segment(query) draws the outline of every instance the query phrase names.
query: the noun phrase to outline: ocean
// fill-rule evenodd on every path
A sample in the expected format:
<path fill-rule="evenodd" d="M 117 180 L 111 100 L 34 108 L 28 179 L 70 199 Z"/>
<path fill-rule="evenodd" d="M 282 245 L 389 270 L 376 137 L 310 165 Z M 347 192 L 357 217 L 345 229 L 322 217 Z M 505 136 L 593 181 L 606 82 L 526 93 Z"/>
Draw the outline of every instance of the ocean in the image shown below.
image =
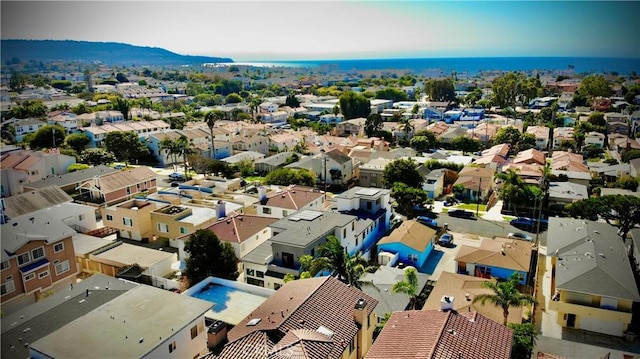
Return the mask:
<path fill-rule="evenodd" d="M 622 75 L 627 75 L 634 71 L 640 74 L 640 58 L 606 58 L 584 57 L 479 57 L 475 58 L 427 58 L 405 59 L 369 59 L 347 60 L 312 60 L 290 61 L 268 61 L 242 62 L 242 64 L 264 67 L 298 67 L 321 68 L 343 71 L 360 70 L 382 70 L 386 69 L 405 70 L 414 72 L 431 71 L 438 70 L 446 74 L 453 72 L 472 75 L 488 71 L 500 71 L 569 70 L 571 65 L 576 73 L 605 73 L 616 72 Z"/>

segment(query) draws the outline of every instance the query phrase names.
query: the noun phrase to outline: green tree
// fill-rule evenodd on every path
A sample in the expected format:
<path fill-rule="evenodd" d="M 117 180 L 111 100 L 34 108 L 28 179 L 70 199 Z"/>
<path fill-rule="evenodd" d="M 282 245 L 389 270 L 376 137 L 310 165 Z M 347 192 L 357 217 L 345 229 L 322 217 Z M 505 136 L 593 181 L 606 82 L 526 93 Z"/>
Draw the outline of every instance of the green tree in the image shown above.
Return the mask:
<path fill-rule="evenodd" d="M 406 101 L 407 99 L 406 93 L 400 89 L 393 87 L 390 87 L 376 91 L 375 96 L 376 99 L 384 99 L 391 100 L 395 102 L 402 101 Z"/>
<path fill-rule="evenodd" d="M 504 127 L 499 130 L 496 134 L 493 141 L 494 144 L 510 144 L 510 152 L 513 152 L 519 141 L 522 133 L 516 128 L 511 126 L 507 126 L 509 127 Z"/>
<path fill-rule="evenodd" d="M 417 188 L 422 188 L 423 179 L 418 170 L 418 165 L 413 159 L 398 159 L 388 164 L 383 171 L 383 178 L 382 182 L 385 188 L 392 188 L 397 181 L 405 184 L 410 187 Z"/>
<path fill-rule="evenodd" d="M 184 251 L 187 253 L 185 273 L 191 286 L 210 276 L 232 280 L 236 280 L 239 274 L 237 264 L 238 260 L 235 254 L 235 250 L 231 244 L 225 241 L 220 241 L 216 235 L 211 230 L 205 229 L 199 229 L 186 240 Z"/>
<path fill-rule="evenodd" d="M 514 335 L 512 348 L 511 359 L 530 359 L 537 340 L 537 330 L 532 323 L 509 323 L 508 327 L 514 331 Z"/>
<path fill-rule="evenodd" d="M 298 153 L 294 152 L 286 160 L 285 159 L 284 166 L 288 165 L 292 163 L 298 162 L 300 159 Z"/>
<path fill-rule="evenodd" d="M 166 137 L 160 141 L 159 146 L 159 151 L 165 151 L 171 162 L 175 172 L 176 168 L 176 164 L 178 161 L 178 156 L 181 155 L 179 145 L 176 141 L 169 137 Z"/>
<path fill-rule="evenodd" d="M 149 154 L 149 150 L 140 140 L 137 134 L 132 131 L 116 131 L 107 133 L 105 140 L 105 145 L 106 149 L 114 154 L 119 161 L 125 162 L 127 165 L 133 161 L 141 158 L 144 156 Z"/>
<path fill-rule="evenodd" d="M 522 134 L 521 134 L 520 138 L 516 146 L 515 151 L 520 152 L 528 150 L 536 147 L 536 136 L 530 133 L 524 133 Z"/>
<path fill-rule="evenodd" d="M 247 177 L 252 175 L 254 171 L 254 165 L 253 161 L 249 159 L 245 159 L 236 163 L 235 166 L 240 173 L 242 177 Z"/>
<path fill-rule="evenodd" d="M 74 133 L 66 136 L 65 142 L 70 148 L 74 150 L 78 153 L 81 153 L 86 147 L 90 141 L 87 135 L 83 133 Z"/>
<path fill-rule="evenodd" d="M 268 173 L 264 180 L 266 184 L 272 184 L 281 185 L 285 186 L 293 184 L 311 186 L 315 185 L 315 180 L 313 176 L 310 171 L 303 169 L 279 168 Z"/>
<path fill-rule="evenodd" d="M 512 72 L 506 74 L 496 78 L 492 81 L 493 97 L 493 102 L 499 107 L 504 108 L 514 106 L 519 94 L 519 84 L 523 79 L 523 75 Z"/>
<path fill-rule="evenodd" d="M 103 148 L 90 148 L 83 150 L 80 154 L 80 158 L 81 162 L 86 163 L 90 165 L 95 166 L 112 163 L 117 160 L 114 154 L 110 152 Z"/>
<path fill-rule="evenodd" d="M 638 158 L 640 158 L 640 150 L 636 149 L 631 149 L 631 150 L 624 152 L 622 156 L 622 161 L 625 163 L 627 163 L 632 160 Z"/>
<path fill-rule="evenodd" d="M 91 167 L 90 166 L 86 164 L 80 163 L 76 163 L 71 165 L 67 168 L 67 170 L 69 173 L 87 169 Z"/>
<path fill-rule="evenodd" d="M 118 72 L 116 75 L 116 80 L 121 83 L 124 83 L 129 82 L 129 81 L 126 76 L 122 73 Z"/>
<path fill-rule="evenodd" d="M 21 119 L 26 118 L 40 118 L 45 117 L 48 111 L 46 105 L 40 100 L 27 100 L 22 102 L 19 106 L 15 106 L 11 108 L 7 114 L 7 118 L 17 118 Z"/>
<path fill-rule="evenodd" d="M 115 100 L 113 104 L 113 109 L 118 111 L 121 112 L 124 117 L 124 120 L 127 121 L 131 119 L 131 115 L 130 108 L 131 110 L 131 105 L 130 101 L 120 97 L 116 97 Z"/>
<path fill-rule="evenodd" d="M 319 257 L 313 260 L 311 266 L 311 274 L 315 274 L 324 270 L 337 274 L 337 278 L 343 282 L 359 289 L 365 286 L 370 286 L 375 287 L 371 281 L 366 281 L 361 278 L 366 274 L 374 272 L 378 267 L 368 265 L 367 261 L 358 253 L 351 255 L 346 252 L 346 248 L 342 247 L 340 240 L 333 235 L 329 235 L 325 243 L 320 246 L 318 253 Z"/>
<path fill-rule="evenodd" d="M 478 88 L 476 88 L 471 92 L 466 95 L 464 101 L 467 105 L 471 106 L 475 106 L 477 103 L 482 97 L 482 90 Z"/>
<path fill-rule="evenodd" d="M 339 98 L 340 108 L 346 120 L 348 120 L 361 117 L 366 118 L 368 117 L 371 111 L 370 106 L 370 101 L 365 97 L 352 91 L 347 91 L 342 94 Z"/>
<path fill-rule="evenodd" d="M 225 98 L 225 103 L 229 104 L 236 103 L 241 103 L 243 100 L 241 96 L 239 94 L 235 93 L 230 93 L 232 94 L 228 94 Z"/>
<path fill-rule="evenodd" d="M 593 125 L 599 127 L 605 127 L 607 126 L 607 122 L 605 118 L 604 119 L 604 114 L 600 112 L 594 112 L 589 115 L 588 122 Z"/>
<path fill-rule="evenodd" d="M 8 84 L 10 91 L 21 93 L 25 86 L 26 86 L 27 80 L 27 76 L 24 74 L 15 71 L 11 73 L 11 76 Z"/>
<path fill-rule="evenodd" d="M 204 121 L 205 121 L 210 131 L 210 138 L 211 142 L 210 153 L 210 158 L 215 159 L 215 155 L 214 134 L 213 130 L 215 126 L 215 123 L 223 119 L 224 119 L 224 113 L 219 110 L 213 110 L 206 113 L 204 117 Z"/>
<path fill-rule="evenodd" d="M 44 148 L 53 148 L 60 147 L 63 145 L 65 138 L 65 131 L 63 127 L 58 125 L 45 125 L 38 130 L 29 141 L 29 147 L 33 150 L 38 150 Z"/>
<path fill-rule="evenodd" d="M 591 75 L 583 78 L 579 87 L 577 90 L 578 93 L 592 99 L 596 97 L 605 97 L 610 96 L 612 92 L 611 87 L 609 83 L 603 75 Z"/>
<path fill-rule="evenodd" d="M 408 305 L 407 310 L 411 310 L 415 309 L 418 293 L 419 295 L 419 287 L 417 273 L 416 269 L 412 267 L 408 267 L 404 269 L 404 280 L 396 282 L 392 287 L 392 293 L 400 293 L 404 294 L 408 296 L 410 300 Z"/>
<path fill-rule="evenodd" d="M 502 323 L 506 326 L 508 322 L 509 309 L 512 307 L 522 307 L 526 305 L 531 305 L 536 303 L 535 299 L 529 295 L 520 293 L 517 288 L 519 282 L 518 273 L 513 273 L 509 280 L 496 282 L 492 281 L 487 281 L 482 283 L 482 287 L 487 288 L 493 291 L 493 293 L 482 294 L 474 296 L 473 303 L 479 302 L 484 305 L 487 301 L 488 302 L 498 307 L 502 308 L 504 321 Z"/>
<path fill-rule="evenodd" d="M 442 79 L 430 79 L 426 81 L 424 88 L 426 93 L 430 100 L 435 101 L 451 101 L 455 100 L 455 88 L 453 82 L 450 78 L 446 78 Z"/>
<path fill-rule="evenodd" d="M 309 149 L 307 144 L 303 141 L 299 141 L 293 148 L 293 152 L 300 154 L 307 154 L 309 153 Z"/>
<path fill-rule="evenodd" d="M 377 136 L 379 132 L 383 130 L 383 121 L 382 117 L 378 114 L 370 114 L 365 122 L 365 126 L 364 131 L 367 137 L 373 137 Z"/>
<path fill-rule="evenodd" d="M 295 95 L 296 94 L 290 94 L 286 97 L 285 102 L 285 106 L 288 106 L 292 108 L 297 108 L 300 106 L 300 102 Z"/>
<path fill-rule="evenodd" d="M 464 153 L 470 153 L 479 151 L 482 147 L 481 141 L 464 136 L 460 136 L 452 140 L 451 145 L 452 148 L 462 151 Z"/>
<path fill-rule="evenodd" d="M 397 211 L 410 219 L 416 217 L 413 208 L 417 205 L 423 205 L 432 200 L 430 200 L 427 192 L 421 188 L 411 187 L 402 182 L 395 182 L 392 188 L 391 197 L 395 199 L 397 203 Z"/>
<path fill-rule="evenodd" d="M 632 177 L 628 175 L 623 175 L 625 176 L 622 176 L 616 180 L 616 187 L 625 189 L 630 190 L 634 192 L 637 190 L 639 182 L 637 178 Z"/>
<path fill-rule="evenodd" d="M 640 197 L 625 195 L 606 195 L 608 196 L 594 197 L 571 203 L 565 206 L 565 210 L 573 217 L 591 219 L 598 215 L 605 219 L 610 225 L 612 220 L 619 228 L 619 233 L 624 240 L 626 240 L 627 234 L 635 225 L 640 224 Z"/>

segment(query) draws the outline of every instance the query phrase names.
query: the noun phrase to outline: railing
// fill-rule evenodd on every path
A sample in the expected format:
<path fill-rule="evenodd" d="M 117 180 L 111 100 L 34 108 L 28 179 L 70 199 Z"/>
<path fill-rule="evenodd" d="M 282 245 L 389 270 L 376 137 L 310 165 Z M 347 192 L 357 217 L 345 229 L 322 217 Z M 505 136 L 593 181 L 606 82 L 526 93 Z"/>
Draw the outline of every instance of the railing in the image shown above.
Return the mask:
<path fill-rule="evenodd" d="M 632 313 L 606 309 L 598 307 L 594 307 L 558 301 L 550 300 L 548 309 L 551 310 L 563 313 L 571 313 L 580 316 L 587 316 L 607 321 L 626 323 L 631 323 Z"/>

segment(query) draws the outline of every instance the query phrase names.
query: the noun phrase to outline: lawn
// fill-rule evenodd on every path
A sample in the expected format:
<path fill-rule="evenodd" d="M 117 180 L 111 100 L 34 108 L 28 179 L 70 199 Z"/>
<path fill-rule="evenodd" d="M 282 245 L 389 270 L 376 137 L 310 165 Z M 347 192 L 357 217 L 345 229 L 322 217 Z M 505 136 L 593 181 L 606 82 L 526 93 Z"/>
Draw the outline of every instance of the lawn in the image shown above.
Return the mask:
<path fill-rule="evenodd" d="M 486 205 L 482 204 L 479 205 L 479 208 L 477 204 L 470 204 L 464 203 L 456 206 L 454 207 L 458 209 L 463 209 L 475 211 L 478 207 L 479 212 L 480 211 L 486 212 Z"/>
<path fill-rule="evenodd" d="M 251 176 L 247 177 L 244 177 L 244 179 L 247 183 L 251 183 L 256 182 L 264 183 L 264 178 L 266 177 L 256 176 Z"/>

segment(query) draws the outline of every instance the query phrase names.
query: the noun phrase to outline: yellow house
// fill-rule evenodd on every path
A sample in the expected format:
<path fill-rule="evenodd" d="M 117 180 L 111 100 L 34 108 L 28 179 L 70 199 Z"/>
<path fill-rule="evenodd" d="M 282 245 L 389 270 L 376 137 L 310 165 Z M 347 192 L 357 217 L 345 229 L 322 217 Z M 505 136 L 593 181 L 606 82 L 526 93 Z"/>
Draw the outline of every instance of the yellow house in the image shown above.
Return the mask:
<path fill-rule="evenodd" d="M 220 218 L 225 217 L 224 203 L 220 202 L 219 207 L 215 209 L 203 207 L 180 205 L 169 205 L 155 210 L 151 212 L 152 233 L 155 239 L 169 239 L 172 241 L 176 239 L 193 233 L 199 229 L 208 227 L 214 223 Z"/>
<path fill-rule="evenodd" d="M 549 224 L 547 257 L 547 263 L 555 274 L 551 281 L 550 295 L 548 309 L 558 312 L 558 324 L 563 326 L 617 336 L 623 336 L 631 322 L 633 302 L 640 302 L 640 298 L 630 262 L 625 249 L 624 244 L 616 232 L 616 228 L 605 223 L 565 218 L 551 218 Z"/>
<path fill-rule="evenodd" d="M 141 241 L 152 237 L 152 233 L 151 212 L 157 209 L 159 203 L 140 199 L 133 199 L 122 203 L 104 208 L 101 210 L 104 225 L 108 227 L 118 229 L 120 237 Z"/>

